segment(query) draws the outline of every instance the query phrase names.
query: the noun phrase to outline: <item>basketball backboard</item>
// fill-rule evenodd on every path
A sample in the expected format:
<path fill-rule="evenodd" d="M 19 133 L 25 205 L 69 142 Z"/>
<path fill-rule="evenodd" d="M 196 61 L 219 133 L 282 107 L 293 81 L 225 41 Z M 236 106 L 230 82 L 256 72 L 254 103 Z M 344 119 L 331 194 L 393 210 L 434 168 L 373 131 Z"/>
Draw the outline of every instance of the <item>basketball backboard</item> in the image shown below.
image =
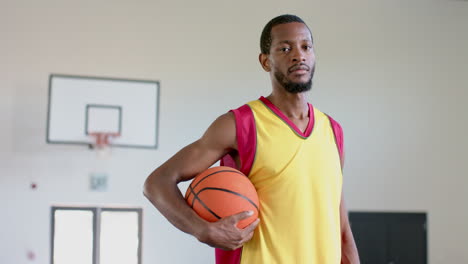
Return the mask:
<path fill-rule="evenodd" d="M 147 148 L 157 148 L 157 143 L 159 96 L 159 81 L 149 81 L 78 76 L 51 74 L 49 81 L 49 95 L 47 129 L 47 143 L 92 145 L 95 139 L 91 135 L 98 133 L 105 133 L 119 135 L 109 145 L 116 147 Z"/>

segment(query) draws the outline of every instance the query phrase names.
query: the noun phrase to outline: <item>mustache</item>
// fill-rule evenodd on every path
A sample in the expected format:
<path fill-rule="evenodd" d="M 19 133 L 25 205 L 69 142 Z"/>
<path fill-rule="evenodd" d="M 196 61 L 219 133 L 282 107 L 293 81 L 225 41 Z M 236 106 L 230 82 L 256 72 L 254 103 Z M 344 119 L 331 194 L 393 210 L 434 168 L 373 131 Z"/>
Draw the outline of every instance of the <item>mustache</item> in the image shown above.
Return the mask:
<path fill-rule="evenodd" d="M 310 71 L 310 68 L 307 64 L 303 63 L 299 63 L 294 65 L 289 68 L 288 67 L 288 72 L 290 73 L 296 70 L 305 70 Z"/>

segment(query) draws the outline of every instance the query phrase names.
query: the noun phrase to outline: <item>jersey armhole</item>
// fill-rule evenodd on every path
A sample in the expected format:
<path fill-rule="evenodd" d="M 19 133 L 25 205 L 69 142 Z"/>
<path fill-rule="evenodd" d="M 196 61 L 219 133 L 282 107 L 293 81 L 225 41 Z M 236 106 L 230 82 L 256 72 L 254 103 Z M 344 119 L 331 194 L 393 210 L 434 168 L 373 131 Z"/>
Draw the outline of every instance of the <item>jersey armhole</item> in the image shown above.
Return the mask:
<path fill-rule="evenodd" d="M 342 128 L 340 124 L 331 117 L 332 116 L 327 115 L 330 121 L 331 126 L 334 133 L 335 141 L 335 142 L 337 146 L 340 158 L 341 166 L 342 170 L 343 168 L 345 159 L 344 146 L 344 140 Z"/>
<path fill-rule="evenodd" d="M 221 160 L 221 166 L 228 166 L 239 170 L 247 176 L 249 175 L 252 167 L 255 156 L 256 148 L 256 128 L 253 113 L 250 107 L 247 104 L 242 106 L 237 109 L 231 110 L 235 117 L 236 129 L 236 137 L 239 159 L 240 157 L 240 168 L 237 168 L 236 164 L 234 160 L 230 154 L 225 155 Z"/>

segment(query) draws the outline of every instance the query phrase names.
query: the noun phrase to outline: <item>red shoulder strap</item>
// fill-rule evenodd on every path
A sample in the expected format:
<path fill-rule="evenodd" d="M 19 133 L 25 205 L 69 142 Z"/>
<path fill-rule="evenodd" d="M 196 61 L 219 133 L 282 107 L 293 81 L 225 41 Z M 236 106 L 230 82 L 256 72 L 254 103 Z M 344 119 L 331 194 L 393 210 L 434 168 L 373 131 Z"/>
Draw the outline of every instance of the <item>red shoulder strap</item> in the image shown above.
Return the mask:
<path fill-rule="evenodd" d="M 236 136 L 239 158 L 240 158 L 241 166 L 240 168 L 236 168 L 237 167 L 232 157 L 229 155 L 224 156 L 221 160 L 221 165 L 235 168 L 241 171 L 243 173 L 248 176 L 252 167 L 255 155 L 256 149 L 256 128 L 253 113 L 250 107 L 246 104 L 234 110 L 231 110 L 235 117 L 236 127 Z"/>
<path fill-rule="evenodd" d="M 340 124 L 332 118 L 333 117 L 328 116 L 333 132 L 334 132 L 335 140 L 339 153 L 340 156 L 341 166 L 343 169 L 345 157 L 344 150 L 344 140 L 342 128 Z"/>
<path fill-rule="evenodd" d="M 236 127 L 236 134 L 238 153 L 240 159 L 241 167 L 237 168 L 236 164 L 231 155 L 227 154 L 221 160 L 221 166 L 227 166 L 238 169 L 247 176 L 250 174 L 254 159 L 256 150 L 256 128 L 253 113 L 250 107 L 246 104 L 234 110 L 231 110 L 235 117 Z M 226 251 L 221 249 L 215 248 L 215 254 L 216 264 L 239 264 L 241 258 L 242 248 L 230 251 Z"/>

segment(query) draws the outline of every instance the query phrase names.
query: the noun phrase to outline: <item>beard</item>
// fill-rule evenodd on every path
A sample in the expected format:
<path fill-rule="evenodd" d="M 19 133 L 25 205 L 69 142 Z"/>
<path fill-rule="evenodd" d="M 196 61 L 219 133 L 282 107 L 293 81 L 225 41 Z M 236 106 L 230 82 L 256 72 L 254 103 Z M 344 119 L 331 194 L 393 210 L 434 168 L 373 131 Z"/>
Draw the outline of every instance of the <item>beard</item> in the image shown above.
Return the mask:
<path fill-rule="evenodd" d="M 275 71 L 274 75 L 276 79 L 283 87 L 287 92 L 295 94 L 305 92 L 311 90 L 312 86 L 312 80 L 315 70 L 315 65 L 311 67 L 310 74 L 310 78 L 305 82 L 294 82 L 288 79 L 284 74 L 279 71 Z"/>

